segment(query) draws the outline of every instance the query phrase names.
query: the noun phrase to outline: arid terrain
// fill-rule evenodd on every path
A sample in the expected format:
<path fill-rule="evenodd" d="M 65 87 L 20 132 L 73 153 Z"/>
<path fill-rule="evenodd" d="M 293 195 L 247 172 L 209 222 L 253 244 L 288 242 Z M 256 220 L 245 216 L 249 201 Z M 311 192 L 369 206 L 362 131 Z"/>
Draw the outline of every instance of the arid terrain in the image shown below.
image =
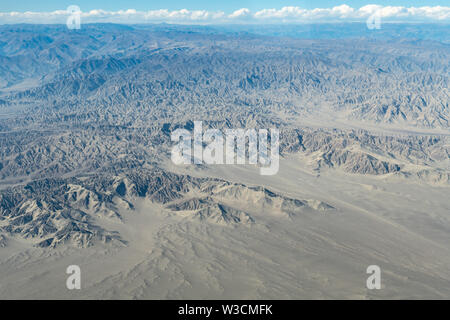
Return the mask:
<path fill-rule="evenodd" d="M 354 33 L 355 24 L 341 24 L 342 38 L 328 38 L 330 25 L 301 26 L 281 35 L 270 28 L 140 25 L 90 24 L 79 30 L 69 30 L 63 25 L 0 25 L 0 298 L 119 299 L 389 299 L 450 298 L 450 119 L 449 106 L 450 58 L 450 27 L 443 25 L 441 37 L 426 37 L 433 31 L 433 25 L 391 25 L 374 34 Z M 260 175 L 258 165 L 175 165 L 171 160 L 171 133 L 178 128 L 192 130 L 194 121 L 203 121 L 203 128 L 225 129 L 279 129 L 280 156 L 279 171 L 274 175 Z M 81 290 L 66 289 L 66 267 L 78 264 L 82 273 Z M 367 267 L 374 264 L 381 268 L 381 290 L 370 290 L 366 287 Z"/>

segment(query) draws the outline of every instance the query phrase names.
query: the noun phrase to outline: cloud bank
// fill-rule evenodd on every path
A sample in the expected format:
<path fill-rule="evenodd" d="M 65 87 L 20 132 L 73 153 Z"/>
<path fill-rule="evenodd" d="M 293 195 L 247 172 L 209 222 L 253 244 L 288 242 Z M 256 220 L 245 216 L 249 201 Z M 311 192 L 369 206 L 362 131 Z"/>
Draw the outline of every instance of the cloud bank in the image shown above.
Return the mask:
<path fill-rule="evenodd" d="M 371 16 L 375 14 L 387 22 L 450 22 L 450 7 L 436 6 L 411 7 L 393 6 L 367 5 L 357 9 L 344 4 L 331 8 L 304 9 L 292 6 L 279 9 L 265 9 L 253 12 L 246 8 L 242 8 L 231 13 L 227 13 L 220 11 L 213 12 L 204 10 L 190 10 L 184 9 L 172 11 L 165 9 L 146 11 L 137 11 L 133 9 L 115 11 L 95 10 L 80 13 L 82 23 L 106 22 L 131 24 L 138 23 L 157 23 L 164 22 L 168 23 L 197 24 L 244 23 L 252 24 L 265 23 L 302 23 L 325 22 L 363 22 Z M 46 24 L 65 23 L 70 14 L 64 9 L 51 12 L 0 12 L 0 24 L 27 23 L 41 23 Z"/>

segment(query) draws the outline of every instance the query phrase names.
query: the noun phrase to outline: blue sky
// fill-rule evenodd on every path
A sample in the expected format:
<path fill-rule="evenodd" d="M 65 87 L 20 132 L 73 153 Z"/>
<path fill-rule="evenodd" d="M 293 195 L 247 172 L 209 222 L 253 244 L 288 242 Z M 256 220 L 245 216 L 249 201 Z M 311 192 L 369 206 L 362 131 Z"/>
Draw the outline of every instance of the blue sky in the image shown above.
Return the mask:
<path fill-rule="evenodd" d="M 77 5 L 76 14 L 85 23 L 111 22 L 128 24 L 141 23 L 215 24 L 240 23 L 246 24 L 285 23 L 347 22 L 363 22 L 369 19 L 381 19 L 385 22 L 427 22 L 450 23 L 450 0 L 411 1 L 399 0 L 391 1 L 377 0 L 373 1 L 343 0 L 336 1 L 326 0 L 305 1 L 301 0 L 234 0 L 220 1 L 192 0 L 188 1 L 174 0 L 63 0 L 0 0 L 0 24 L 29 23 L 65 23 L 69 16 L 73 17 L 74 8 L 67 10 L 70 5 Z"/>
<path fill-rule="evenodd" d="M 281 8 L 285 6 L 298 6 L 306 9 L 321 8 L 327 8 L 344 4 L 354 8 L 358 8 L 370 4 L 377 4 L 385 6 L 403 6 L 407 7 L 430 6 L 449 6 L 450 0 L 396 0 L 392 1 L 378 0 L 367 1 L 353 0 L 338 0 L 340 1 L 326 0 L 303 1 L 295 0 L 228 0 L 224 1 L 202 0 L 99 0 L 21 0 L 17 1 L 7 0 L 0 0 L 0 11 L 4 12 L 15 11 L 34 11 L 38 12 L 59 10 L 67 8 L 70 5 L 77 5 L 83 10 L 101 9 L 113 11 L 123 9 L 150 10 L 165 8 L 164 9 L 174 10 L 186 8 L 192 10 L 205 10 L 214 11 L 221 10 L 227 12 L 231 12 L 240 8 L 247 8 L 251 10 L 258 10 L 270 8 Z"/>

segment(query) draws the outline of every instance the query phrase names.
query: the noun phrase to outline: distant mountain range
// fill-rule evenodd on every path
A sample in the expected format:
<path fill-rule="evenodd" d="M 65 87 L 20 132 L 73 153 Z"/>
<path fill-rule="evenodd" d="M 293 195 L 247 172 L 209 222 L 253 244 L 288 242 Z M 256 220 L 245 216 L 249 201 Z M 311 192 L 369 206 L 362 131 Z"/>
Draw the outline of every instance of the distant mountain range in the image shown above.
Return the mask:
<path fill-rule="evenodd" d="M 272 26 L 204 26 L 91 24 L 74 31 L 59 25 L 0 25 L 0 247 L 9 250 L 0 259 L 0 297 L 20 295 L 10 277 L 29 280 L 45 290 L 36 289 L 30 296 L 40 296 L 51 285 L 32 274 L 25 277 L 15 271 L 42 263 L 43 279 L 52 275 L 43 266 L 58 259 L 72 259 L 72 250 L 99 250 L 89 256 L 83 251 L 79 255 L 92 262 L 124 252 L 125 258 L 93 280 L 89 293 L 95 297 L 209 297 L 209 291 L 218 297 L 242 287 L 243 297 L 297 297 L 300 291 L 306 298 L 313 287 L 316 297 L 372 297 L 364 289 L 342 291 L 344 279 L 354 279 L 354 270 L 347 265 L 352 260 L 365 277 L 366 266 L 377 260 L 389 269 L 396 292 L 388 290 L 385 297 L 413 296 L 423 288 L 431 297 L 447 295 L 450 281 L 448 266 L 449 219 L 447 197 L 450 180 L 450 25 L 383 24 L 381 30 L 368 30 L 364 24 L 340 24 Z M 249 128 L 280 130 L 280 173 L 275 177 L 255 177 L 252 166 L 174 165 L 171 161 L 171 132 L 178 128 L 192 129 L 194 120 L 212 129 Z M 411 291 L 403 292 L 404 279 L 413 279 Z M 200 283 L 208 288 L 187 294 Z M 244 269 L 244 274 L 237 280 L 230 276 Z M 334 285 L 333 294 L 322 288 Z"/>

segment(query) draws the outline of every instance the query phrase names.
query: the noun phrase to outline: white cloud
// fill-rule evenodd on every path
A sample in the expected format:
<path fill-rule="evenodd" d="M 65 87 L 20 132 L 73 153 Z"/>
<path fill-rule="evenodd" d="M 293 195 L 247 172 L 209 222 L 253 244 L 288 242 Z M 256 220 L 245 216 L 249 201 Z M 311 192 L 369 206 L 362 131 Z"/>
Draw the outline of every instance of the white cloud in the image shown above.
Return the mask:
<path fill-rule="evenodd" d="M 376 12 L 384 21 L 407 22 L 415 21 L 422 22 L 450 22 L 450 7 L 436 6 L 412 7 L 367 5 L 357 9 L 344 4 L 331 8 L 304 9 L 300 7 L 289 6 L 278 9 L 271 8 L 253 12 L 246 8 L 239 9 L 229 14 L 220 11 L 192 10 L 184 9 L 172 11 L 165 9 L 146 11 L 139 11 L 132 9 L 115 11 L 93 10 L 81 13 L 81 18 L 84 23 L 102 22 L 125 23 L 150 23 L 154 22 L 211 24 L 216 23 L 285 23 L 353 21 L 363 21 Z M 0 12 L 0 24 L 11 23 L 64 23 L 69 15 L 65 9 L 51 12 Z"/>
<path fill-rule="evenodd" d="M 250 15 L 250 10 L 246 8 L 242 8 L 240 9 L 235 11 L 231 14 L 228 17 L 232 19 L 239 18 L 241 18 L 246 17 Z"/>
<path fill-rule="evenodd" d="M 335 8 L 332 8 L 333 13 L 335 13 L 343 17 L 345 17 L 351 15 L 354 11 L 354 9 L 350 7 L 349 6 L 344 4 L 344 5 L 333 7 Z"/>

